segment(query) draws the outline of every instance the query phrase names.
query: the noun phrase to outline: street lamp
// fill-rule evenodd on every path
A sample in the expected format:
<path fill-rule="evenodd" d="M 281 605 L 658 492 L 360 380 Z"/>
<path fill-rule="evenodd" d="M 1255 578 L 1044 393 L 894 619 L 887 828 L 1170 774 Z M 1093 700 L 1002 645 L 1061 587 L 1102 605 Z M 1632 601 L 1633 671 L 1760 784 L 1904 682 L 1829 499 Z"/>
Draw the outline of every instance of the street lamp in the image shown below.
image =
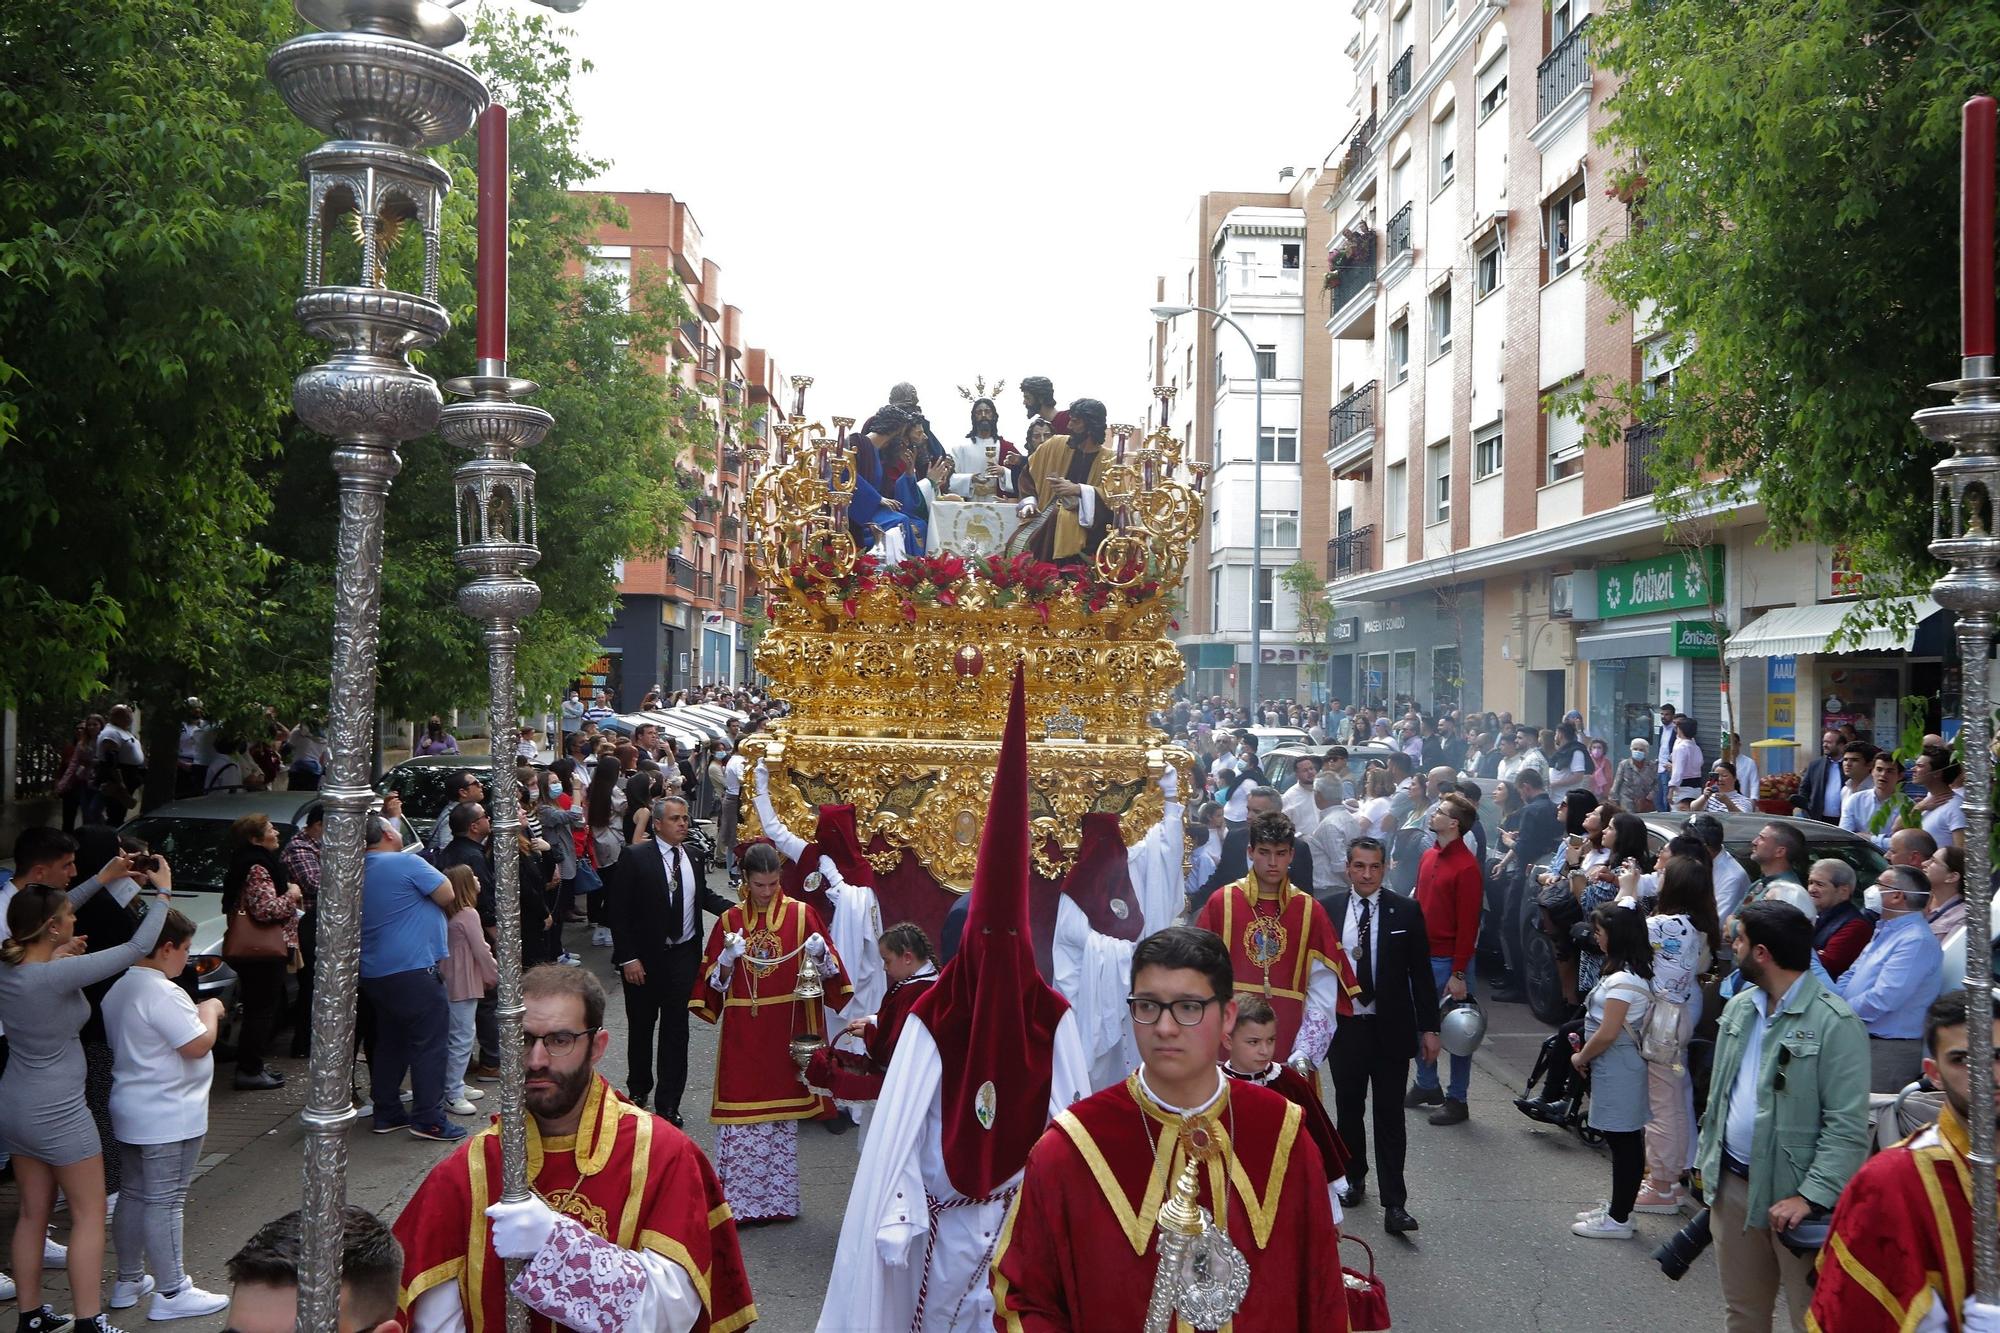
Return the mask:
<path fill-rule="evenodd" d="M 1178 316 L 1190 313 L 1206 314 L 1235 330 L 1244 340 L 1252 355 L 1255 414 L 1255 446 L 1253 450 L 1253 506 L 1256 512 L 1253 531 L 1252 610 L 1252 653 L 1249 675 L 1249 694 L 1253 724 L 1260 711 L 1261 636 L 1262 511 L 1262 381 L 1255 342 L 1239 322 L 1217 310 L 1202 306 L 1161 304 L 1152 307 L 1151 312 L 1157 320 L 1169 323 Z"/>

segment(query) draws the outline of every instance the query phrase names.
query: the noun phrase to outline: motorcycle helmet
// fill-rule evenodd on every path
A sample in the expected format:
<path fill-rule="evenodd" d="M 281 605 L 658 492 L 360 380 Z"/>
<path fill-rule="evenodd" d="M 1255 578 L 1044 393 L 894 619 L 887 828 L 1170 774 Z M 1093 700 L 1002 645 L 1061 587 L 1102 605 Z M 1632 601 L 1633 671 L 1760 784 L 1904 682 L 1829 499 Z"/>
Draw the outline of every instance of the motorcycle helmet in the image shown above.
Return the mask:
<path fill-rule="evenodd" d="M 1462 1000 L 1449 1000 L 1445 1002 L 1440 1024 L 1440 1045 L 1452 1056 L 1471 1057 L 1482 1043 L 1487 1031 L 1487 1018 L 1474 999 L 1468 997 Z"/>

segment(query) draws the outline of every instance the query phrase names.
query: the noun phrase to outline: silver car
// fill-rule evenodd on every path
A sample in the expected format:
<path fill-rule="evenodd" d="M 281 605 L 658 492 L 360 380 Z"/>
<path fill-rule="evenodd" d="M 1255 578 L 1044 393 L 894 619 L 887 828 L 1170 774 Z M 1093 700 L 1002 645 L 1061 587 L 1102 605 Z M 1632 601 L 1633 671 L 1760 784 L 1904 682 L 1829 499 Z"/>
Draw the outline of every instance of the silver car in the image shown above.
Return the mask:
<path fill-rule="evenodd" d="M 263 814 L 277 828 L 282 843 L 288 843 L 303 824 L 305 812 L 321 798 L 317 792 L 233 792 L 179 800 L 158 806 L 128 821 L 119 832 L 145 842 L 150 851 L 164 857 L 172 870 L 175 906 L 195 922 L 196 932 L 190 947 L 189 970 L 196 975 L 201 996 L 233 1001 L 237 977 L 220 956 L 226 924 L 220 901 L 233 850 L 230 830 L 235 821 L 248 815 Z M 401 822 L 405 845 L 417 846 L 416 830 L 405 819 Z"/>

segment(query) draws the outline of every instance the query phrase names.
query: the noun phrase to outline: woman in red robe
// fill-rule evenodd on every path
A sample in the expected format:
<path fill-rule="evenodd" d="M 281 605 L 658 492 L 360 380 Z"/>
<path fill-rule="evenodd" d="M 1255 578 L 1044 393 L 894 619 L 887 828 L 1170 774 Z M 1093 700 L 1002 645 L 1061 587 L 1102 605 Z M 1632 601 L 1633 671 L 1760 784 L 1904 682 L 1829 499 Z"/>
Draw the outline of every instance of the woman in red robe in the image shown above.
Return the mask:
<path fill-rule="evenodd" d="M 795 1037 L 825 1038 L 821 1004 L 838 1009 L 852 994 L 851 984 L 816 911 L 782 891 L 783 859 L 774 847 L 759 843 L 746 850 L 743 861 L 746 901 L 721 914 L 711 932 L 690 1011 L 721 1028 L 710 1118 L 717 1128 L 715 1163 L 727 1197 L 740 1223 L 789 1220 L 798 1216 L 797 1121 L 833 1115 L 832 1102 L 805 1086 L 790 1047 Z M 796 993 L 800 962 L 809 956 L 822 977 L 824 997 L 800 998 Z"/>
<path fill-rule="evenodd" d="M 899 1035 L 912 1008 L 938 978 L 935 949 L 927 935 L 914 923 L 902 922 L 882 932 L 878 947 L 889 986 L 878 1012 L 848 1022 L 843 1034 L 862 1038 L 864 1051 L 853 1052 L 826 1046 L 815 1052 L 807 1065 L 806 1080 L 811 1088 L 823 1090 L 841 1102 L 871 1103 L 878 1098 Z"/>

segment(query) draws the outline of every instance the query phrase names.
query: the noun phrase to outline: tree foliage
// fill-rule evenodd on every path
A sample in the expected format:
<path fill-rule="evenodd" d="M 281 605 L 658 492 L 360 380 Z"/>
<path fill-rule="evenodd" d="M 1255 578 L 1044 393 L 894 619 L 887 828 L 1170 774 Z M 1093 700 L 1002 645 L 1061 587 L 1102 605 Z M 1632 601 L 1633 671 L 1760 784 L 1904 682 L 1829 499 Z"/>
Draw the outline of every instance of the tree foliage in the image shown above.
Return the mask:
<path fill-rule="evenodd" d="M 326 699 L 336 501 L 327 440 L 307 433 L 289 413 L 290 380 L 326 350 L 300 333 L 290 313 L 302 269 L 303 201 L 297 161 L 320 137 L 290 114 L 263 76 L 264 57 L 299 26 L 286 0 L 53 0 L 0 11 L 0 135 L 7 188 L 0 195 L 0 495 L 10 515 L 0 597 L 16 646 L 0 664 L 0 697 L 52 703 L 114 688 L 157 703 L 200 692 L 214 715 L 248 717 L 254 704 L 273 704 L 289 717 Z M 574 194 L 605 167 L 582 153 L 568 86 L 578 67 L 550 22 L 488 10 L 462 49 L 513 114 L 512 371 L 539 381 L 556 429 L 527 459 L 538 470 L 543 608 L 523 626 L 523 694 L 537 702 L 591 659 L 615 601 L 614 560 L 663 549 L 683 510 L 674 461 L 712 446 L 714 429 L 701 398 L 653 372 L 687 306 L 670 280 L 625 300 L 610 280 L 587 273 L 588 243 L 611 206 Z M 409 715 L 485 700 L 485 655 L 477 626 L 456 611 L 450 451 L 435 437 L 410 443 L 388 509 L 381 663 L 383 705 Z M 416 362 L 440 380 L 473 368 L 474 147 L 470 137 L 437 154 L 454 174 L 444 229 L 443 293 L 454 331 Z M 390 255 L 390 283 L 411 288 L 422 248 L 412 237 Z"/>
<path fill-rule="evenodd" d="M 1913 578 L 1924 569 L 1930 522 L 1929 470 L 1938 453 L 1909 423 L 1913 410 L 1939 400 L 1923 386 L 1952 376 L 1956 363 L 1958 116 L 1964 98 L 2000 83 L 2000 8 L 1942 0 L 1889 4 L 1858 0 L 1626 0 L 1591 18 L 1592 58 L 1616 77 L 1606 141 L 1630 156 L 1607 193 L 1632 199 L 1631 226 L 1591 260 L 1595 276 L 1625 307 L 1656 318 L 1664 347 L 1684 353 L 1669 397 L 1648 397 L 1643 385 L 1597 385 L 1590 421 L 1600 442 L 1613 443 L 1633 417 L 1661 426 L 1655 474 L 1665 482 L 1717 478 L 1716 488 L 1662 488 L 1661 506 L 1686 511 L 1690 498 L 1755 499 L 1766 508 L 1773 540 L 1848 543 L 1868 567 Z"/>
<path fill-rule="evenodd" d="M 1291 592 L 1295 601 L 1297 632 L 1300 643 L 1313 650 L 1323 650 L 1334 610 L 1334 603 L 1328 592 L 1323 572 L 1302 558 L 1277 574 L 1277 582 Z M 1319 677 L 1318 666 L 1307 666 L 1308 685 Z"/>

